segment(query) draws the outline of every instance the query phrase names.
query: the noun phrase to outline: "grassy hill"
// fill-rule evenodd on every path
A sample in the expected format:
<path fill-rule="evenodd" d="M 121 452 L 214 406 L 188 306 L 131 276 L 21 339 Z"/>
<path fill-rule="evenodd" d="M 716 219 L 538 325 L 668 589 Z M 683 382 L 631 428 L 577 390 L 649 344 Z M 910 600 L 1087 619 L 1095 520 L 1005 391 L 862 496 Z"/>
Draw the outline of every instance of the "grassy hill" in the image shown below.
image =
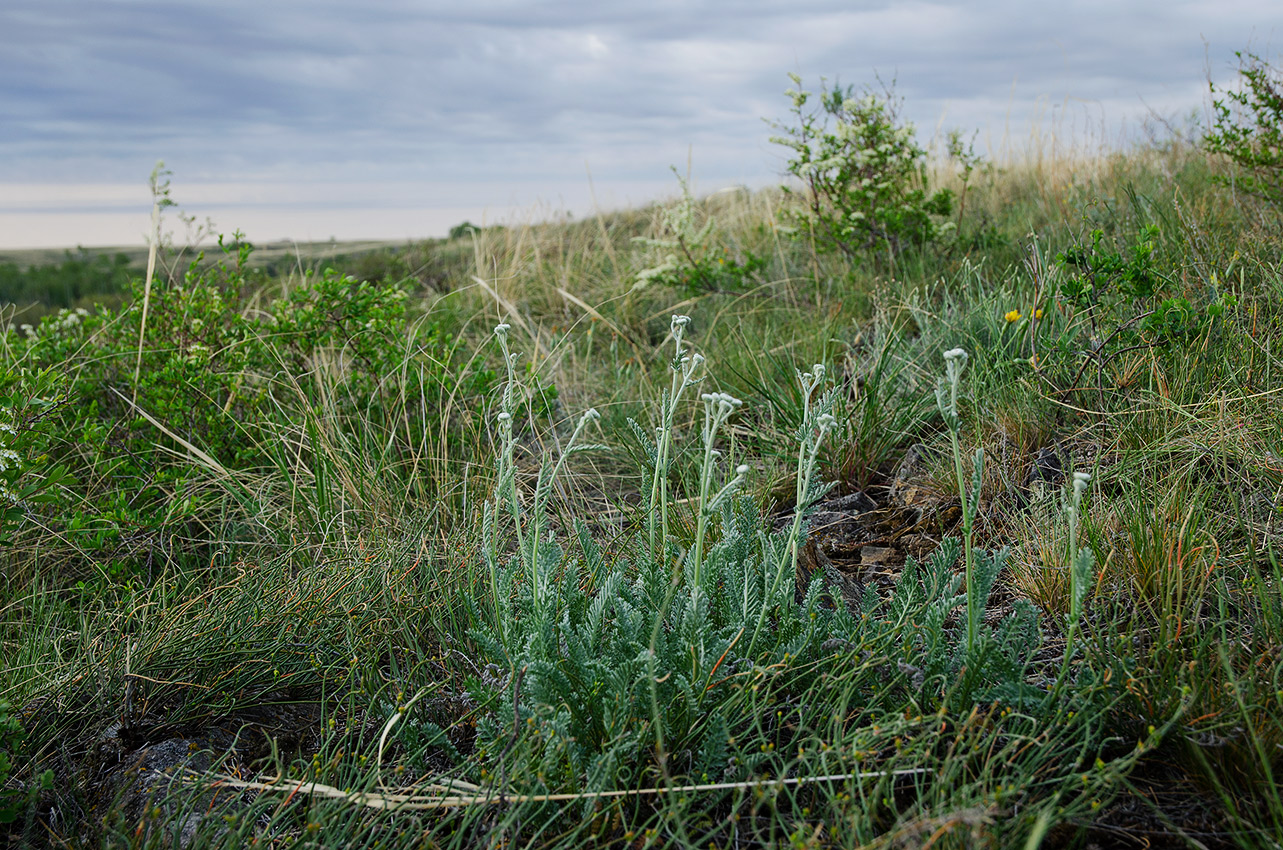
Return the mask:
<path fill-rule="evenodd" d="M 137 280 L 115 308 L 63 313 L 5 337 L 3 577 L 0 582 L 1 697 L 26 735 L 8 741 L 14 842 L 148 846 L 181 834 L 196 845 L 541 846 L 866 846 L 871 847 L 1278 846 L 1283 810 L 1276 779 L 1283 764 L 1283 601 L 1277 548 L 1283 504 L 1283 235 L 1276 208 L 1223 184 L 1230 162 L 1176 142 L 1102 156 L 1035 156 L 999 164 L 941 160 L 923 181 L 953 194 L 918 230 L 836 246 L 798 192 L 720 193 L 582 221 L 503 229 L 383 253 L 378 275 L 239 249 L 145 289 Z"/>

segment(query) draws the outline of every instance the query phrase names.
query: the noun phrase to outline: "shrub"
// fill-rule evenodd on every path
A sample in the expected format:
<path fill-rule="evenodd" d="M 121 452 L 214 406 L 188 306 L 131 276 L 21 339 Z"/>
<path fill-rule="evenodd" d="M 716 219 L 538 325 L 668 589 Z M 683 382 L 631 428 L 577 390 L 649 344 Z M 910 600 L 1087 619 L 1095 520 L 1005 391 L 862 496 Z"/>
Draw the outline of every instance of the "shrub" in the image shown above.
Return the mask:
<path fill-rule="evenodd" d="M 1109 240 L 1099 227 L 1090 233 L 1090 244 L 1078 243 L 1055 257 L 1059 266 L 1071 272 L 1060 277 L 1059 296 L 1070 309 L 1085 311 L 1087 325 L 1078 329 L 1090 332 L 1086 354 L 1069 386 L 1075 386 L 1089 364 L 1095 362 L 1101 374 L 1109 361 L 1124 351 L 1185 346 L 1210 330 L 1214 322 L 1224 315 L 1226 306 L 1235 306 L 1234 296 L 1222 294 L 1213 287 L 1202 293 L 1179 292 L 1172 274 L 1161 269 L 1156 256 L 1161 232 L 1156 225 L 1143 225 L 1132 240 Z M 1076 331 L 1068 328 L 1053 339 L 1052 352 L 1072 358 L 1079 356 L 1073 349 L 1081 342 Z"/>
<path fill-rule="evenodd" d="M 0 301 L 20 305 L 38 304 L 53 307 L 73 308 L 84 299 L 100 296 L 115 296 L 127 290 L 131 278 L 139 273 L 139 269 L 133 267 L 128 256 L 122 253 L 93 255 L 81 248 L 75 255 L 68 250 L 62 263 L 47 265 L 30 265 L 24 270 L 12 262 L 0 264 Z"/>
<path fill-rule="evenodd" d="M 169 551 L 173 535 L 215 540 L 228 520 L 225 499 L 231 492 L 254 517 L 251 501 L 273 499 L 269 486 L 248 492 L 242 482 L 278 474 L 308 481 L 312 489 L 347 487 L 365 500 L 370 494 L 348 482 L 325 480 L 338 445 L 376 474 L 414 483 L 414 492 L 425 492 L 424 476 L 414 474 L 423 459 L 449 456 L 439 442 L 451 442 L 456 458 L 471 433 L 469 403 L 487 393 L 494 374 L 459 361 L 459 339 L 434 325 L 410 323 L 404 283 L 359 281 L 331 270 L 307 276 L 283 296 L 267 301 L 245 290 L 249 245 L 242 245 L 211 267 L 194 261 L 183 279 L 153 286 L 146 328 L 140 339 L 143 281 L 134 281 L 134 302 L 119 311 L 65 311 L 24 333 L 12 331 L 8 338 L 10 360 L 34 375 L 48 369 L 62 374 L 66 403 L 50 414 L 48 457 L 74 471 L 85 485 L 50 509 L 72 545 L 114 574 L 134 569 L 139 556 Z M 24 379 L 11 391 L 30 394 L 34 384 Z"/>
<path fill-rule="evenodd" d="M 464 222 L 454 226 L 449 230 L 447 239 L 452 240 L 463 239 L 481 230 L 481 228 L 473 224 L 469 221 L 465 220 Z"/>
<path fill-rule="evenodd" d="M 924 166 L 926 151 L 915 141 L 913 124 L 901 121 L 899 113 L 902 102 L 888 86 L 881 94 L 867 89 L 860 95 L 851 87 L 821 85 L 817 109 L 812 105 L 812 93 L 801 89 L 801 77 L 792 75 L 796 87 L 785 92 L 792 99 L 792 122 L 771 124 L 784 134 L 770 140 L 794 151 L 786 172 L 800 179 L 806 189 L 802 209 L 796 213 L 800 223 L 814 232 L 824 246 L 838 249 L 854 260 L 870 252 L 885 251 L 893 256 L 908 246 L 921 246 L 937 238 L 945 230 L 933 217 L 950 215 L 953 194 L 947 190 L 929 192 Z"/>
<path fill-rule="evenodd" d="M 12 769 L 12 750 L 22 741 L 23 731 L 16 718 L 10 714 L 10 705 L 6 702 L 0 700 L 0 823 L 10 823 L 17 817 L 19 802 L 13 792 L 7 791 L 4 787 Z"/>
<path fill-rule="evenodd" d="M 50 461 L 44 450 L 50 439 L 47 424 L 67 401 L 59 375 L 50 369 L 36 373 L 20 368 L 7 370 L 0 378 L 0 545 L 10 545 L 21 521 L 35 504 L 57 501 L 59 488 L 73 483 L 65 466 Z"/>
<path fill-rule="evenodd" d="M 1283 74 L 1260 57 L 1250 53 L 1236 52 L 1240 62 L 1239 74 L 1244 87 L 1237 91 L 1218 91 L 1215 84 L 1210 84 L 1214 116 L 1213 127 L 1202 143 L 1207 151 L 1225 155 L 1243 171 L 1232 180 L 1234 185 L 1277 206 L 1283 203 Z"/>

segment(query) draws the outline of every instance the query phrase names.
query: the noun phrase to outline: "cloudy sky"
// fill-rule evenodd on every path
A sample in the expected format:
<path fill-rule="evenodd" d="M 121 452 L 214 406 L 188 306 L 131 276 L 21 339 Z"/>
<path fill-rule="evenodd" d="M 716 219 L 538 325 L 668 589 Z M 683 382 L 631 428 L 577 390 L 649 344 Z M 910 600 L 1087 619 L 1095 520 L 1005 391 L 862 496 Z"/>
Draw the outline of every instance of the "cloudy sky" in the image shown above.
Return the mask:
<path fill-rule="evenodd" d="M 365 238 L 409 239 L 440 234 L 461 220 L 513 221 L 641 203 L 675 191 L 670 166 L 690 167 L 697 191 L 776 182 L 784 159 L 763 119 L 786 117 L 788 72 L 857 84 L 894 78 L 925 143 L 943 126 L 979 131 L 978 142 L 996 153 L 1055 136 L 1061 145 L 1110 145 L 1140 134 L 1148 114 L 1183 120 L 1204 105 L 1207 75 L 1227 83 L 1234 77 L 1234 50 L 1249 49 L 1276 59 L 1283 44 L 1283 4 L 1275 0 L 845 0 L 685 0 L 565 0 L 359 0 L 5 0 L 0 10 L 0 247 L 142 243 L 149 219 L 148 175 L 159 158 L 173 171 L 173 196 L 185 211 L 260 241 Z"/>

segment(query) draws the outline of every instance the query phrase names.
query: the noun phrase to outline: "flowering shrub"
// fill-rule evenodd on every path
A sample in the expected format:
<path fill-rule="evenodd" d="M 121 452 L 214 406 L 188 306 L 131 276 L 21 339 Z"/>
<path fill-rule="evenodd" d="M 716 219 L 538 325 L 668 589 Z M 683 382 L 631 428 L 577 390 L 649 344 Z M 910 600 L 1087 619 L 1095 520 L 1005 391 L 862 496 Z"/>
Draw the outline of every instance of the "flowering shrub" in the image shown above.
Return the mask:
<path fill-rule="evenodd" d="M 817 108 L 811 106 L 813 93 L 801 89 L 801 77 L 791 74 L 795 87 L 785 93 L 792 101 L 793 122 L 772 124 L 784 133 L 770 140 L 793 151 L 786 171 L 801 180 L 806 190 L 803 208 L 796 214 L 801 224 L 814 231 L 822 243 L 855 258 L 869 252 L 888 250 L 892 255 L 911 245 L 922 245 L 936 239 L 946 228 L 934 218 L 950 215 L 953 194 L 947 189 L 929 193 L 924 167 L 926 152 L 915 140 L 913 124 L 899 120 L 900 102 L 889 89 L 880 94 L 869 90 L 858 96 L 852 87 L 820 88 Z"/>

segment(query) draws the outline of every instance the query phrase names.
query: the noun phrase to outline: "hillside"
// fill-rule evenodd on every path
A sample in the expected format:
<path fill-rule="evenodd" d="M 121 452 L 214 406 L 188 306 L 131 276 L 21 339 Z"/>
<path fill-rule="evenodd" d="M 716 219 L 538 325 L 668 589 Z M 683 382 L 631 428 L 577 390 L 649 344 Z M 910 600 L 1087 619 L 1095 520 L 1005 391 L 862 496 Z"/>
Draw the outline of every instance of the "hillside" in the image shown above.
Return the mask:
<path fill-rule="evenodd" d="M 8 738 L 12 840 L 60 846 L 158 846 L 172 834 L 189 846 L 481 846 L 860 846 L 865 847 L 1278 846 L 1283 810 L 1276 779 L 1283 766 L 1283 571 L 1277 555 L 1283 506 L 1283 232 L 1276 207 L 1227 185 L 1230 159 L 1174 140 L 1106 155 L 1037 154 L 995 164 L 961 151 L 903 179 L 903 195 L 816 205 L 817 188 L 689 197 L 582 221 L 487 229 L 461 238 L 382 250 L 380 273 L 243 246 L 129 289 L 113 307 L 63 312 L 5 336 L 3 577 L 0 581 L 1 696 L 26 738 Z"/>

